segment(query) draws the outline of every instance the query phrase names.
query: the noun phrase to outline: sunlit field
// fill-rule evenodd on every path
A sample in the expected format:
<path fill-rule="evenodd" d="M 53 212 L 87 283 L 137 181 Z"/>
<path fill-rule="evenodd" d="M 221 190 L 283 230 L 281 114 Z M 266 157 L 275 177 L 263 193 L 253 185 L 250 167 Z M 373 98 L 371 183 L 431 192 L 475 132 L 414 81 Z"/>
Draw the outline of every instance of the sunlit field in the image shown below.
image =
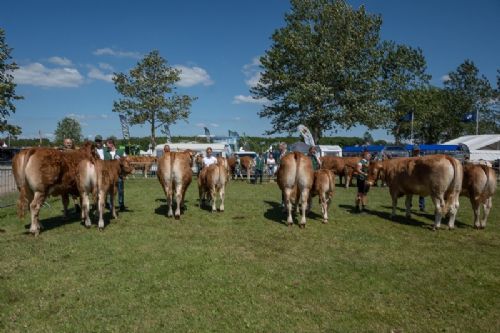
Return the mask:
<path fill-rule="evenodd" d="M 99 332 L 191 331 L 240 332 L 500 332 L 500 194 L 496 195 L 487 228 L 480 231 L 473 229 L 471 206 L 467 198 L 462 198 L 455 230 L 431 231 L 433 206 L 428 200 L 425 214 L 415 210 L 411 220 L 404 218 L 404 200 L 400 199 L 397 219 L 390 220 L 390 201 L 387 188 L 371 188 L 367 213 L 353 213 L 355 189 L 337 188 L 327 225 L 321 223 L 320 209 L 316 199 L 305 230 L 296 225 L 288 229 L 279 206 L 280 194 L 275 182 L 255 185 L 233 180 L 227 187 L 226 212 L 212 213 L 198 207 L 196 181 L 192 183 L 187 194 L 187 209 L 180 220 L 167 219 L 164 195 L 156 179 L 131 179 L 126 182 L 126 204 L 129 209 L 99 232 L 95 225 L 89 230 L 82 226 L 76 213 L 66 221 L 62 217 L 60 201 L 52 198 L 40 214 L 44 229 L 37 238 L 28 234 L 29 220 L 18 221 L 14 206 L 0 209 L 0 330 L 6 332 Z"/>

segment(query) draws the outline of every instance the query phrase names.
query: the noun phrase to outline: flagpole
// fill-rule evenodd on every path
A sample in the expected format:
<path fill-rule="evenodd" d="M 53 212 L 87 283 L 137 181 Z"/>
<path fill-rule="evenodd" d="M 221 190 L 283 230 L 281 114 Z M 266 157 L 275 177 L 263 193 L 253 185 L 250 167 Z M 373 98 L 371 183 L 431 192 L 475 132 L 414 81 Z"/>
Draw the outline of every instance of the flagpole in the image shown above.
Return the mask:
<path fill-rule="evenodd" d="M 412 109 L 411 118 L 411 135 L 410 140 L 411 138 L 411 143 L 413 146 L 414 142 L 414 137 L 413 139 L 414 133 L 413 135 L 414 129 L 414 112 Z"/>
<path fill-rule="evenodd" d="M 476 135 L 478 135 L 479 119 L 479 110 L 477 107 L 476 112 Z"/>

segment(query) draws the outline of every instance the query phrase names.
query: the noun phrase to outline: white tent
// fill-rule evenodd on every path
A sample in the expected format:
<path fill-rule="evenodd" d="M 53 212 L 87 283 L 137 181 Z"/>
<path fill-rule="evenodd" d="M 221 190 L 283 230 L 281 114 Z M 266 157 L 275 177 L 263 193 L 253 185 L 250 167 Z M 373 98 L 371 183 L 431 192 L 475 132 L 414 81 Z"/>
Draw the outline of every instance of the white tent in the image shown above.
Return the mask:
<path fill-rule="evenodd" d="M 500 134 L 493 134 L 489 135 L 471 135 L 463 136 L 445 143 L 444 144 L 454 145 L 461 144 L 465 145 L 469 149 L 470 155 L 470 160 L 482 160 L 491 161 L 495 160 L 500 159 Z"/>
<path fill-rule="evenodd" d="M 329 156 L 327 155 L 336 156 L 342 157 L 342 148 L 338 145 L 319 145 L 320 151 L 321 156 Z"/>

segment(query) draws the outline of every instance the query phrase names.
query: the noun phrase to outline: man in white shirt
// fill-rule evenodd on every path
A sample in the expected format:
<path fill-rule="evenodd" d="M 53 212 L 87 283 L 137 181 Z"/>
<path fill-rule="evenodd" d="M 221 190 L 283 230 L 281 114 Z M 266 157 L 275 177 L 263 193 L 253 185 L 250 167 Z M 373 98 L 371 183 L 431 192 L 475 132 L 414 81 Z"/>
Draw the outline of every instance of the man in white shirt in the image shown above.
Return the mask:
<path fill-rule="evenodd" d="M 206 167 L 212 164 L 218 163 L 217 162 L 217 160 L 215 156 L 212 156 L 212 148 L 210 147 L 209 146 L 206 150 L 206 155 L 203 159 L 203 167 Z"/>

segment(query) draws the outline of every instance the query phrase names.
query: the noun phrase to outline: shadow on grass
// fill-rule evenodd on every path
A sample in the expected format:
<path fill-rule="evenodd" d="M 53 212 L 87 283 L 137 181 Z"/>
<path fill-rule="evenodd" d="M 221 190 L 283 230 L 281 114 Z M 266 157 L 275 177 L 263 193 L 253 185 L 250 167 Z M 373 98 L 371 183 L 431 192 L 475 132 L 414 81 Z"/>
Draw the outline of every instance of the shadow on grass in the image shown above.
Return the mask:
<path fill-rule="evenodd" d="M 434 213 L 423 212 L 419 211 L 413 211 L 412 209 L 411 214 L 414 215 L 425 218 L 433 222 L 434 224 L 435 217 Z M 472 226 L 459 221 L 457 218 L 455 221 L 455 226 L 458 228 L 473 228 Z M 398 207 L 395 209 L 403 214 L 407 213 L 406 212 L 406 208 Z M 447 223 L 448 218 L 443 218 L 441 223 Z M 391 209 L 392 211 L 392 206 L 380 206 L 383 208 Z"/>
<path fill-rule="evenodd" d="M 354 205 L 339 205 L 339 207 L 348 210 L 352 214 L 356 214 L 360 216 L 366 215 L 370 215 L 379 217 L 385 220 L 388 220 L 400 224 L 414 226 L 425 227 L 429 228 L 433 227 L 423 222 L 412 219 L 408 219 L 404 216 L 400 215 L 397 215 L 393 218 L 391 218 L 391 213 L 389 212 L 372 210 L 370 209 L 366 209 L 361 213 L 356 213 Z"/>
<path fill-rule="evenodd" d="M 264 217 L 276 223 L 282 224 L 287 226 L 286 219 L 286 213 L 282 211 L 281 204 L 277 202 L 264 200 L 264 202 L 270 206 L 266 212 L 264 213 Z M 306 214 L 306 218 L 310 220 L 317 220 L 321 222 L 323 217 L 315 212 L 310 211 Z M 294 205 L 293 209 L 292 214 L 295 218 L 294 219 L 295 223 L 297 223 L 296 219 L 300 217 L 300 212 L 298 215 L 296 212 L 296 206 Z"/>
<path fill-rule="evenodd" d="M 166 202 L 167 202 L 165 198 L 159 198 L 154 200 L 156 201 L 154 202 L 160 202 L 165 203 L 159 206 L 155 208 L 155 214 L 165 216 L 167 216 L 168 210 L 168 206 Z M 189 203 L 189 200 L 185 200 L 183 205 L 181 207 L 181 215 L 182 215 L 188 210 L 187 206 L 188 207 L 187 203 Z M 172 208 L 174 212 L 176 208 L 176 203 L 175 200 L 172 204 Z"/>

